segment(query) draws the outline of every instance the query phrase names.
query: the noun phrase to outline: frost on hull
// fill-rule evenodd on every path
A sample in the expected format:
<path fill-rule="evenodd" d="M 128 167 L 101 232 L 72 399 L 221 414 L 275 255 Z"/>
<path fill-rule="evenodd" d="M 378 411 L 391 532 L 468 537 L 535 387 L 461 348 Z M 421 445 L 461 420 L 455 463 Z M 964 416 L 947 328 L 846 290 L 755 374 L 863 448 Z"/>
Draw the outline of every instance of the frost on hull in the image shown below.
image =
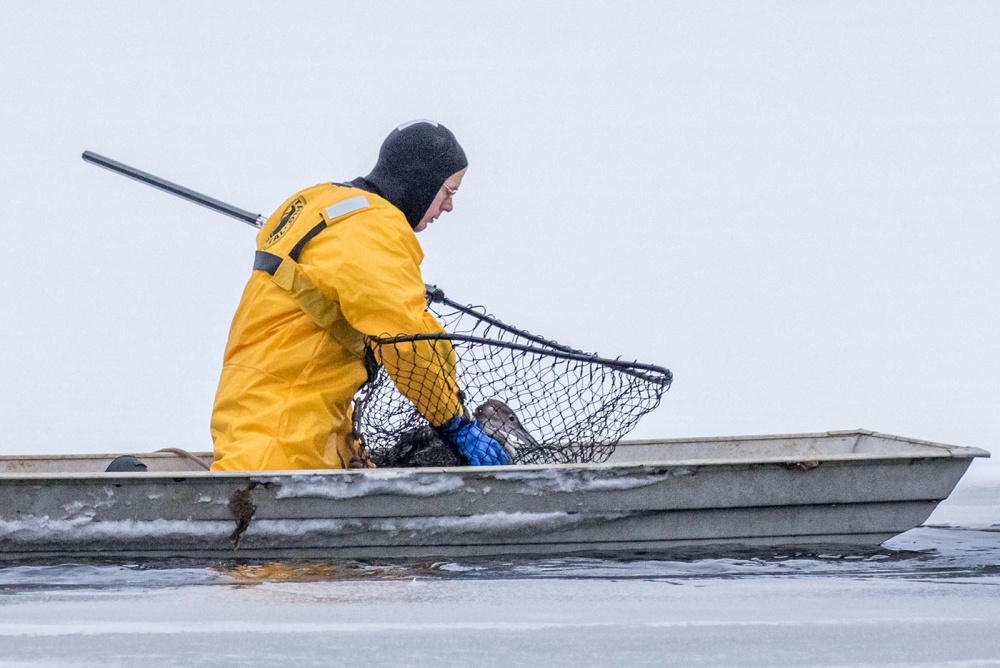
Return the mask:
<path fill-rule="evenodd" d="M 632 475 L 622 475 L 609 471 L 596 472 L 578 469 L 561 469 L 533 470 L 530 474 L 521 471 L 497 472 L 493 476 L 498 480 L 519 483 L 518 493 L 536 496 L 555 493 L 598 492 L 633 490 L 661 483 L 670 479 L 695 475 L 697 467 L 673 467 L 664 471 L 640 476 Z"/>
<path fill-rule="evenodd" d="M 115 544 L 125 547 L 140 541 L 154 540 L 158 542 L 188 541 L 194 539 L 201 541 L 210 540 L 214 537 L 225 538 L 233 531 L 232 522 L 218 521 L 214 522 L 160 519 L 144 521 L 140 520 L 114 520 L 96 521 L 82 517 L 75 520 L 52 519 L 46 516 L 38 517 L 29 516 L 13 522 L 0 520 L 0 544 L 18 545 L 70 543 L 83 544 Z"/>
<path fill-rule="evenodd" d="M 612 514 L 592 517 L 563 512 L 546 513 L 496 512 L 472 516 L 373 518 L 341 520 L 310 520 L 299 522 L 264 520 L 254 524 L 254 533 L 248 532 L 247 538 L 316 536 L 325 535 L 340 537 L 348 535 L 369 537 L 373 543 L 389 544 L 401 539 L 412 545 L 429 545 L 441 543 L 461 543 L 464 538 L 507 538 L 518 535 L 529 536 L 540 532 L 565 530 L 589 523 L 610 521 L 624 516 L 624 514 Z"/>
<path fill-rule="evenodd" d="M 411 471 L 375 470 L 362 473 L 346 473 L 335 477 L 321 476 L 301 476 L 290 479 L 263 479 L 264 482 L 273 483 L 279 486 L 275 497 L 280 499 L 304 497 L 313 497 L 331 499 L 347 499 L 377 495 L 425 497 L 449 493 L 462 488 L 464 484 L 461 476 L 457 474 L 423 473 Z"/>

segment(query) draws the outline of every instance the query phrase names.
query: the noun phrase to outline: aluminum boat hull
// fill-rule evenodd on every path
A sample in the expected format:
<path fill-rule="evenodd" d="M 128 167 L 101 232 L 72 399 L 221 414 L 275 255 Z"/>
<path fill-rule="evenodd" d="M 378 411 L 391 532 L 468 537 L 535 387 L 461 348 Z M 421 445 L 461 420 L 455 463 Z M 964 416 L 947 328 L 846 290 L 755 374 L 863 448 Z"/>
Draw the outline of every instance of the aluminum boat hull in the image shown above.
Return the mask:
<path fill-rule="evenodd" d="M 191 461 L 169 454 L 139 454 L 150 470 L 143 473 L 103 473 L 113 454 L 40 457 L 0 457 L 0 560 L 176 558 L 227 559 L 470 557 L 499 555 L 634 554 L 705 548 L 722 551 L 763 547 L 874 546 L 925 521 L 940 501 L 949 495 L 974 458 L 990 455 L 985 451 L 858 430 L 848 432 L 622 442 L 607 463 L 467 468 L 344 470 L 236 473 L 202 471 Z"/>

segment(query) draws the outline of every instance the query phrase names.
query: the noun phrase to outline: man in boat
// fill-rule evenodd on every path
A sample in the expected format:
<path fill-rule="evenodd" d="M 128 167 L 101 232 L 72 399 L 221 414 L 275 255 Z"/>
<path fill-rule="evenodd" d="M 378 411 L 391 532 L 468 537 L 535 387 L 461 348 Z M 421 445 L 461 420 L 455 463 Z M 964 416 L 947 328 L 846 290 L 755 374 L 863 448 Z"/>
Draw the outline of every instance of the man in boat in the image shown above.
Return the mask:
<path fill-rule="evenodd" d="M 324 183 L 296 193 L 278 208 L 258 233 L 254 268 L 232 323 L 211 422 L 215 459 L 212 470 L 273 470 L 339 468 L 370 465 L 352 433 L 351 400 L 367 377 L 365 354 L 367 337 L 443 333 L 443 328 L 426 309 L 425 288 L 419 267 L 424 255 L 415 235 L 450 210 L 468 165 L 464 151 L 448 128 L 430 121 L 416 121 L 396 127 L 382 144 L 377 162 L 370 174 L 347 183 Z M 417 410 L 474 465 L 506 464 L 508 459 L 501 445 L 482 431 L 463 406 L 455 377 L 454 352 L 447 341 L 421 341 L 401 347 L 379 346 L 380 362 Z"/>

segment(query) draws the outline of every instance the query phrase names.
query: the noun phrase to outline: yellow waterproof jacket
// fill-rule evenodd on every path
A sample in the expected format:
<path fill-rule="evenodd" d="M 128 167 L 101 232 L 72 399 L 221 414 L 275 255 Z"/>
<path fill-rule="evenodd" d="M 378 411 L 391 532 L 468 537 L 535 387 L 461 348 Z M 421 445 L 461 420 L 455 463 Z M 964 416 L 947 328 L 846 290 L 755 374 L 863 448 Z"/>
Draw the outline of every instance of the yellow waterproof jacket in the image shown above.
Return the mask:
<path fill-rule="evenodd" d="M 419 267 L 424 255 L 404 215 L 384 198 L 353 187 L 323 183 L 291 196 L 268 220 L 258 235 L 254 268 L 232 323 L 211 422 L 215 456 L 212 470 L 273 470 L 347 467 L 357 452 L 351 434 L 351 399 L 367 376 L 363 360 L 365 337 L 444 332 L 434 317 L 426 311 L 425 290 Z M 427 341 L 393 348 L 381 346 L 379 358 L 400 390 L 433 425 L 442 424 L 462 411 L 454 367 L 454 353 L 449 343 Z"/>

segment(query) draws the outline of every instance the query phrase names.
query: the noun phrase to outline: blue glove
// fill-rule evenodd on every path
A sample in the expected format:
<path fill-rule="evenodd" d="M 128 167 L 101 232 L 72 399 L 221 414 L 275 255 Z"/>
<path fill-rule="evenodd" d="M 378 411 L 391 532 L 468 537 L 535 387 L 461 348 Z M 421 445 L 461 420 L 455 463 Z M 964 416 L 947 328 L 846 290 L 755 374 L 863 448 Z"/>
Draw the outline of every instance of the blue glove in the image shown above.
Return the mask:
<path fill-rule="evenodd" d="M 502 445 L 482 431 L 476 423 L 463 417 L 458 416 L 441 426 L 437 427 L 438 433 L 455 444 L 460 452 L 473 466 L 488 465 L 508 465 L 508 457 Z"/>

